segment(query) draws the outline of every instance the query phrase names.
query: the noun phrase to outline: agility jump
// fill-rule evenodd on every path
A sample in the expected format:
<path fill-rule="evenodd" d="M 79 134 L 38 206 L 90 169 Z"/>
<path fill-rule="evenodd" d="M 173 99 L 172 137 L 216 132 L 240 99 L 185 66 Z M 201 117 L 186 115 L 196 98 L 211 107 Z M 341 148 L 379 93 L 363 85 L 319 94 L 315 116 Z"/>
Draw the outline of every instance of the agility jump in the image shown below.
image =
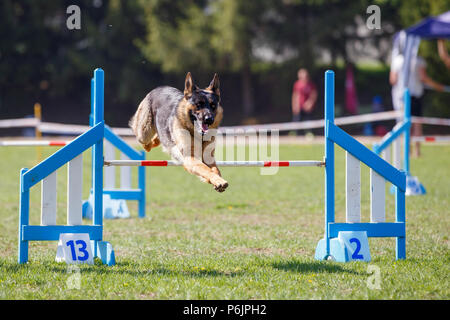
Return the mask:
<path fill-rule="evenodd" d="M 450 119 L 411 117 L 411 97 L 408 89 L 406 89 L 404 95 L 404 112 L 402 121 L 398 123 L 394 128 L 383 137 L 381 141 L 373 146 L 374 152 L 381 156 L 386 160 L 391 163 L 397 168 L 406 172 L 407 178 L 406 195 L 421 195 L 426 194 L 426 190 L 417 177 L 412 176 L 410 168 L 410 141 L 429 142 L 441 142 L 450 141 L 450 138 L 445 136 L 433 136 L 411 137 L 410 130 L 412 123 L 419 123 L 433 125 L 439 125 L 446 126 L 450 125 Z M 403 155 L 401 151 L 402 141 L 403 136 Z"/>
<path fill-rule="evenodd" d="M 133 189 L 132 186 L 132 179 L 131 168 L 121 168 L 120 173 L 120 187 L 116 189 L 116 173 L 114 168 L 106 168 L 104 178 L 104 202 L 103 211 L 104 217 L 108 219 L 115 218 L 126 218 L 130 216 L 126 202 L 126 200 L 134 200 L 138 201 L 138 217 L 145 218 L 145 203 L 146 199 L 145 194 L 146 190 L 145 179 L 145 168 L 139 168 L 137 173 L 138 187 Z M 129 145 L 106 125 L 104 127 L 104 152 L 106 157 L 115 158 L 117 148 L 120 152 L 120 158 L 123 159 L 145 160 L 145 152 L 136 150 Z M 0 142 L 0 146 L 25 147 L 35 146 L 64 147 L 72 141 L 54 140 L 6 140 Z M 90 198 L 82 203 L 82 217 L 90 219 L 92 218 L 93 199 L 91 194 Z M 94 83 L 92 80 L 91 89 L 91 113 L 89 119 L 89 125 L 93 127 Z M 41 135 L 38 125 L 36 127 L 37 135 Z M 39 105 L 37 114 L 39 115 L 38 119 L 40 120 L 40 105 Z"/>
<path fill-rule="evenodd" d="M 141 219 L 145 217 L 145 169 L 138 169 L 138 188 L 134 190 L 131 186 L 131 172 L 130 168 L 122 168 L 120 171 L 120 188 L 116 188 L 115 171 L 113 168 L 107 168 L 105 171 L 104 193 L 108 196 L 105 199 L 104 217 L 109 218 L 128 217 L 129 215 L 125 200 L 134 200 L 138 201 L 138 215 Z M 129 145 L 109 129 L 109 127 L 105 126 L 105 142 L 104 147 L 106 156 L 110 158 L 115 158 L 115 148 L 120 149 L 120 157 L 123 159 L 145 159 L 145 153 L 137 151 Z M 23 147 L 39 146 L 60 147 L 68 145 L 71 141 L 60 141 L 56 140 L 50 141 L 11 140 L 6 141 L 0 141 L 0 146 Z M 83 217 L 87 218 L 91 218 L 92 214 L 92 197 L 83 203 Z M 120 215 L 117 210 L 121 205 L 124 214 Z M 120 201 L 120 203 L 115 203 L 115 201 Z"/>
<path fill-rule="evenodd" d="M 18 263 L 28 262 L 28 241 L 57 241 L 61 233 L 88 233 L 93 243 L 94 256 L 99 257 L 105 265 L 115 265 L 115 255 L 111 244 L 103 240 L 103 196 L 106 192 L 103 187 L 103 166 L 114 165 L 167 166 L 180 164 L 170 161 L 159 161 L 103 160 L 104 137 L 108 134 L 103 120 L 104 100 L 104 73 L 102 69 L 95 69 L 92 84 L 93 99 L 92 128 L 72 141 L 49 157 L 31 169 L 22 169 L 20 175 L 19 239 L 18 252 Z M 368 237 L 396 237 L 396 259 L 406 258 L 405 227 L 405 198 L 406 174 L 395 168 L 334 124 L 334 72 L 328 70 L 325 74 L 325 157 L 323 161 L 302 160 L 269 162 L 259 161 L 242 162 L 234 161 L 221 163 L 230 166 L 274 166 L 285 167 L 312 166 L 325 168 L 325 220 L 324 237 L 317 245 L 315 258 L 319 260 L 331 259 L 344 262 L 351 260 L 352 250 L 345 245 L 340 236 L 343 232 L 365 232 Z M 334 147 L 335 143 L 346 150 L 346 223 L 335 222 L 335 182 Z M 82 153 L 92 148 L 92 176 L 93 218 L 92 225 L 82 225 Z M 68 163 L 67 225 L 56 225 L 56 170 Z M 371 222 L 361 222 L 360 204 L 360 161 L 371 168 Z M 42 182 L 41 225 L 29 225 L 30 189 L 40 182 Z M 387 180 L 395 186 L 395 222 L 385 222 L 385 184 Z"/>

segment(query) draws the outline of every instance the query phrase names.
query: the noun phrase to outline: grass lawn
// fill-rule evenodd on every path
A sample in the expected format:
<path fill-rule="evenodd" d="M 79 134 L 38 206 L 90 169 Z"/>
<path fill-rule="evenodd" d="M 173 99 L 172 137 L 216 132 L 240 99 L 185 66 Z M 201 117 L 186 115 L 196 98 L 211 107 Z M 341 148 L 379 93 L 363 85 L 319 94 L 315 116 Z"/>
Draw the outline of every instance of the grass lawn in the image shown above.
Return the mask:
<path fill-rule="evenodd" d="M 147 172 L 148 200 L 145 219 L 137 219 L 137 204 L 129 202 L 132 219 L 105 220 L 104 238 L 113 244 L 117 264 L 110 268 L 97 263 L 92 266 L 82 266 L 76 271 L 54 261 L 57 242 L 30 242 L 29 261 L 26 265 L 17 265 L 17 241 L 19 190 L 19 171 L 21 167 L 32 167 L 36 162 L 36 154 L 33 148 L 8 147 L 0 149 L 1 169 L 0 200 L 0 299 L 450 299 L 450 257 L 449 253 L 450 207 L 450 182 L 449 145 L 424 145 L 422 159 L 412 159 L 413 174 L 418 176 L 427 189 L 427 196 L 407 197 L 407 260 L 395 262 L 394 239 L 370 239 L 372 263 L 354 262 L 346 264 L 314 261 L 315 246 L 323 234 L 324 176 L 322 168 L 280 168 L 276 175 L 260 175 L 260 168 L 223 168 L 222 173 L 231 186 L 221 195 L 180 168 L 149 168 Z M 323 145 L 281 145 L 279 158 L 288 160 L 299 159 L 321 160 L 323 156 Z M 345 207 L 344 152 L 336 146 L 336 205 L 337 221 L 344 221 Z M 65 224 L 66 175 L 65 167 L 58 171 L 58 223 Z M 362 208 L 364 221 L 369 219 L 369 170 L 362 164 Z M 31 223 L 38 224 L 40 220 L 40 184 L 31 191 Z M 90 180 L 90 152 L 85 152 L 84 199 L 88 196 Z M 367 284 L 374 276 L 371 268 L 379 269 L 380 289 L 370 288 Z M 387 195 L 388 222 L 393 220 L 394 206 L 393 196 Z M 159 148 L 150 153 L 150 159 L 167 159 Z M 49 156 L 55 150 L 47 147 L 42 151 Z M 72 286 L 74 279 L 79 280 L 79 288 Z"/>

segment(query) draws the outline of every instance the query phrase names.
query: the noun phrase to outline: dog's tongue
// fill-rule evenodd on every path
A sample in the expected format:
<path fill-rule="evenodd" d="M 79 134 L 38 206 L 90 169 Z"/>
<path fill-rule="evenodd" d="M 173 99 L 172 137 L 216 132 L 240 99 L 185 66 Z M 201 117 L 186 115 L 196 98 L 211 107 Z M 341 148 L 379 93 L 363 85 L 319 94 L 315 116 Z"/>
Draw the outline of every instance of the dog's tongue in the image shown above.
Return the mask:
<path fill-rule="evenodd" d="M 202 124 L 202 130 L 203 132 L 207 132 L 209 127 L 208 126 L 207 124 L 203 123 Z"/>

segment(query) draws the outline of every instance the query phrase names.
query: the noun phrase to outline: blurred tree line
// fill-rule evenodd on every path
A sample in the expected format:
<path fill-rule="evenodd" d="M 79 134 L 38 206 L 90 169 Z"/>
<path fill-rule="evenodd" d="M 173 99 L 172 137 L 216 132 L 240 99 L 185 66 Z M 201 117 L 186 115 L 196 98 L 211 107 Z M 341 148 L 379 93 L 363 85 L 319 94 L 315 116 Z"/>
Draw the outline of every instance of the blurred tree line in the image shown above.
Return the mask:
<path fill-rule="evenodd" d="M 125 126 L 141 100 L 150 90 L 159 85 L 170 85 L 183 89 L 185 73 L 191 71 L 197 84 L 202 87 L 207 85 L 215 71 L 220 75 L 223 104 L 226 112 L 223 124 L 281 121 L 290 121 L 291 90 L 299 66 L 308 68 L 322 95 L 323 70 L 331 67 L 337 71 L 337 103 L 343 105 L 345 64 L 356 63 L 355 52 L 363 56 L 375 52 L 380 65 L 374 67 L 358 63 L 354 72 L 359 102 L 369 105 L 374 95 L 382 95 L 386 105 L 390 106 L 390 87 L 388 83 L 390 41 L 395 32 L 419 21 L 429 15 L 437 15 L 450 8 L 449 0 L 372 1 L 364 0 L 262 0 L 255 1 L 235 0 L 112 0 L 50 1 L 1 0 L 0 5 L 0 118 L 21 117 L 31 113 L 34 102 L 42 102 L 44 120 L 72 123 L 87 123 L 89 111 L 89 80 L 95 67 L 102 67 L 106 73 L 105 93 L 106 121 L 112 126 Z M 445 83 L 450 84 L 449 72 L 442 72 L 443 65 L 438 58 L 435 41 L 423 42 L 420 53 L 427 59 L 431 76 Z M 432 106 L 425 112 L 438 116 L 450 116 L 447 94 L 432 93 L 427 98 Z M 365 28 L 366 10 L 370 4 L 377 4 L 381 9 L 381 30 L 369 30 Z M 81 30 L 70 30 L 66 27 L 67 7 L 75 3 L 81 8 Z M 318 101 L 317 113 L 321 112 L 322 101 Z"/>

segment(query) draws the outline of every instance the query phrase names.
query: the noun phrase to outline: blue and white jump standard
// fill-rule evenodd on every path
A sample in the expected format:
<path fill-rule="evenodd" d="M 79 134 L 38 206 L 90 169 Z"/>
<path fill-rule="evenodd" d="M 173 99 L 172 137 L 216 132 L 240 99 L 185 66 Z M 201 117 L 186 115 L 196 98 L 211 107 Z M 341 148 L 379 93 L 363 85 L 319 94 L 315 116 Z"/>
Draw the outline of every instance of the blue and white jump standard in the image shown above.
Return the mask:
<path fill-rule="evenodd" d="M 93 254 L 101 259 L 104 264 L 115 265 L 115 257 L 111 244 L 103 240 L 103 203 L 102 199 L 103 189 L 103 155 L 104 123 L 103 119 L 104 73 L 102 69 L 96 69 L 94 73 L 93 86 L 93 126 L 86 132 L 31 169 L 22 169 L 20 173 L 20 190 L 18 263 L 24 263 L 28 262 L 28 247 L 29 241 L 58 241 L 61 233 L 87 233 L 93 242 Z M 93 220 L 92 225 L 82 225 L 82 201 L 81 197 L 82 183 L 82 153 L 92 147 L 93 159 Z M 67 225 L 56 225 L 56 170 L 68 163 L 67 214 Z M 42 180 L 41 211 L 41 225 L 29 225 L 30 199 L 30 189 Z"/>
<path fill-rule="evenodd" d="M 404 119 L 396 125 L 391 131 L 384 136 L 380 142 L 374 145 L 373 149 L 375 153 L 381 156 L 388 161 L 390 161 L 391 153 L 391 144 L 392 146 L 393 160 L 392 162 L 395 167 L 399 169 L 401 168 L 405 171 L 407 176 L 406 185 L 406 195 L 422 195 L 426 194 L 426 190 L 417 177 L 412 176 L 410 170 L 410 157 L 409 153 L 410 149 L 410 131 L 412 122 L 411 117 L 411 97 L 408 89 L 406 89 L 404 95 Z M 401 160 L 401 136 L 403 133 L 403 142 L 404 146 L 403 153 L 403 164 Z M 394 189 L 392 188 L 391 192 L 394 193 Z"/>
<path fill-rule="evenodd" d="M 145 180 L 146 170 L 144 166 L 137 169 L 137 176 L 138 184 L 137 188 L 132 188 L 131 167 L 124 167 L 120 169 L 120 187 L 116 188 L 115 176 L 116 176 L 115 168 L 105 168 L 104 177 L 103 206 L 103 215 L 105 219 L 124 218 L 128 218 L 130 215 L 126 201 L 131 200 L 138 201 L 138 218 L 145 218 L 146 192 L 146 185 Z M 104 127 L 104 153 L 105 157 L 113 159 L 115 156 L 115 149 L 120 150 L 120 158 L 126 160 L 145 160 L 145 151 L 137 151 L 123 140 L 123 139 L 113 132 L 111 128 L 105 124 Z M 93 196 L 92 189 L 88 200 L 84 201 L 82 207 L 83 218 L 91 219 L 93 210 Z M 94 78 L 91 81 L 91 112 L 89 122 L 90 126 L 93 127 L 94 111 Z"/>
<path fill-rule="evenodd" d="M 325 215 L 325 227 L 324 238 L 319 241 L 316 249 L 315 258 L 319 260 L 325 260 L 329 259 L 342 262 L 350 261 L 351 259 L 349 251 L 339 236 L 341 232 L 366 232 L 367 237 L 396 237 L 396 259 L 405 259 L 406 255 L 405 232 L 405 200 L 406 174 L 394 167 L 346 133 L 334 124 L 334 72 L 329 70 L 325 74 Z M 334 143 L 346 150 L 346 223 L 339 223 L 335 221 L 335 176 Z M 360 202 L 360 161 L 370 167 L 371 185 L 371 222 L 361 223 Z M 395 222 L 385 222 L 385 179 L 395 186 Z"/>

